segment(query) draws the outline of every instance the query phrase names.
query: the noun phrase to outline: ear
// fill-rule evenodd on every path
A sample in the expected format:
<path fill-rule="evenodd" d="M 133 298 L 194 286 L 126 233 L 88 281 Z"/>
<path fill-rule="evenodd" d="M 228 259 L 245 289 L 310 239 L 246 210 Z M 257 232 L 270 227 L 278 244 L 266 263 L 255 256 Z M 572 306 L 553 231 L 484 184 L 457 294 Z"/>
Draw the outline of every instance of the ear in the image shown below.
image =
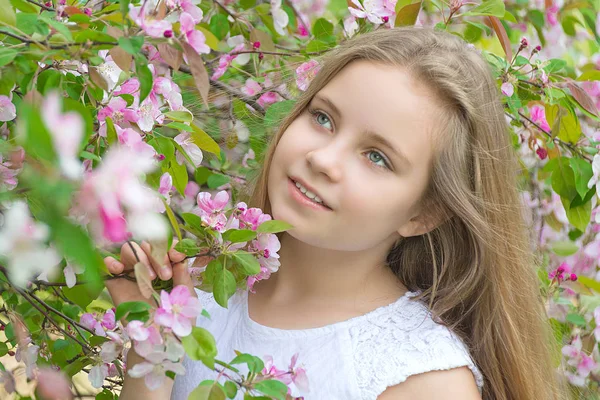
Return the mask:
<path fill-rule="evenodd" d="M 449 219 L 449 215 L 443 211 L 438 211 L 434 208 L 422 207 L 418 214 L 412 218 L 396 231 L 403 237 L 409 237 L 422 235 L 433 230 Z"/>

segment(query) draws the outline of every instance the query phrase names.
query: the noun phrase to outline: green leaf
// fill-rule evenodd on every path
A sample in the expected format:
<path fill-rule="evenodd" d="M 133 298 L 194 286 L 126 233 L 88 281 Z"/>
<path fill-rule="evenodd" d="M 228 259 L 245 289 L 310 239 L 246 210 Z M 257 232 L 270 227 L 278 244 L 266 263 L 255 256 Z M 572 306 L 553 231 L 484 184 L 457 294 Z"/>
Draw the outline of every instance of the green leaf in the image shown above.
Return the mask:
<path fill-rule="evenodd" d="M 135 56 L 139 54 L 144 43 L 144 36 L 134 36 L 132 37 L 118 37 L 118 43 L 120 47 L 130 54 Z"/>
<path fill-rule="evenodd" d="M 581 129 L 578 118 L 570 110 L 558 105 L 553 105 L 545 104 L 545 113 L 547 121 L 552 130 L 552 136 L 558 136 L 561 140 L 575 144 L 577 143 L 581 135 Z"/>
<path fill-rule="evenodd" d="M 56 31 L 64 36 L 69 42 L 73 41 L 73 38 L 71 32 L 64 23 L 62 23 L 50 18 L 46 15 L 42 15 L 38 18 L 47 24 L 53 27 Z"/>
<path fill-rule="evenodd" d="M 589 288 L 600 294 L 600 282 L 599 282 L 594 279 L 584 276 L 578 276 L 578 281 L 588 288 Z"/>
<path fill-rule="evenodd" d="M 21 125 L 22 129 L 17 136 L 17 140 L 24 148 L 27 154 L 36 158 L 48 161 L 52 163 L 56 161 L 56 156 L 52 139 L 42 120 L 40 113 L 25 102 L 21 102 L 17 115 L 18 120 Z"/>
<path fill-rule="evenodd" d="M 229 270 L 225 268 L 221 268 L 216 274 L 214 284 L 214 297 L 217 303 L 223 307 L 228 309 L 228 301 L 231 296 L 235 293 L 236 289 L 236 281 L 234 276 Z"/>
<path fill-rule="evenodd" d="M 213 34 L 220 40 L 224 39 L 229 31 L 229 23 L 226 16 L 222 14 L 214 14 L 210 21 L 210 29 Z"/>
<path fill-rule="evenodd" d="M 415 3 L 407 5 L 401 8 L 397 13 L 394 26 L 396 27 L 405 26 L 414 26 L 418 17 L 421 7 L 421 1 Z"/>
<path fill-rule="evenodd" d="M 129 313 L 135 313 L 133 314 L 142 313 L 148 311 L 152 308 L 150 304 L 142 301 L 127 301 L 129 302 L 124 302 L 120 304 L 116 307 L 115 318 L 117 320 L 119 320 Z"/>
<path fill-rule="evenodd" d="M 191 135 L 192 140 L 201 150 L 210 152 L 217 155 L 220 155 L 221 150 L 218 144 L 203 130 L 194 124 L 191 125 L 193 131 Z"/>
<path fill-rule="evenodd" d="M 196 25 L 196 29 L 202 32 L 205 36 L 205 42 L 211 49 L 216 51 L 220 51 L 219 44 L 219 39 L 208 29 L 207 29 L 200 25 Z"/>
<path fill-rule="evenodd" d="M 568 157 L 560 157 L 556 162 L 556 164 L 553 170 L 551 181 L 552 189 L 563 198 L 568 199 L 570 203 L 578 194 L 575 182 L 575 177 Z"/>
<path fill-rule="evenodd" d="M 500 18 L 504 17 L 506 11 L 505 6 L 502 0 L 488 0 L 466 12 L 465 12 L 460 15 L 467 16 L 483 16 L 481 15 L 490 16 L 495 16 Z"/>
<path fill-rule="evenodd" d="M 176 218 L 169 204 L 163 199 L 161 199 L 165 208 L 166 213 L 170 223 L 173 230 L 177 236 L 178 240 L 182 240 L 182 236 L 180 228 Z"/>
<path fill-rule="evenodd" d="M 183 253 L 187 256 L 193 256 L 198 253 L 199 249 L 199 248 L 194 240 L 189 238 L 184 238 L 176 244 L 175 249 L 177 251 Z"/>
<path fill-rule="evenodd" d="M 190 126 L 181 122 L 172 122 L 164 126 L 180 131 L 193 132 L 193 128 Z"/>
<path fill-rule="evenodd" d="M 211 333 L 205 329 L 200 327 L 194 326 L 190 335 L 181 338 L 182 344 L 187 354 L 190 359 L 203 362 L 208 367 L 212 369 L 214 368 L 214 359 L 217 354 L 217 348 L 215 339 Z"/>
<path fill-rule="evenodd" d="M 258 226 L 257 231 L 259 233 L 277 233 L 285 231 L 293 228 L 294 226 L 284 221 L 280 220 L 270 220 L 262 223 Z"/>
<path fill-rule="evenodd" d="M 169 168 L 168 172 L 169 172 L 173 180 L 173 184 L 176 188 L 179 193 L 183 196 L 185 195 L 185 189 L 188 183 L 188 175 L 187 170 L 185 164 L 180 164 L 173 158 L 169 164 Z"/>
<path fill-rule="evenodd" d="M 547 73 L 552 73 L 557 72 L 563 69 L 567 64 L 565 60 L 559 59 L 549 59 L 549 64 L 544 67 L 543 70 Z"/>
<path fill-rule="evenodd" d="M 85 29 L 75 35 L 75 43 L 83 43 L 89 40 L 99 42 L 108 42 L 117 43 L 116 39 L 109 35 L 105 33 L 98 31 L 90 29 Z M 104 46 L 109 48 L 114 47 L 114 45 L 108 45 Z M 102 48 L 102 46 L 96 46 L 96 48 Z"/>
<path fill-rule="evenodd" d="M 576 253 L 579 249 L 578 245 L 571 241 L 558 241 L 551 243 L 550 248 L 551 246 L 551 251 L 560 256 L 566 257 Z"/>
<path fill-rule="evenodd" d="M 256 383 L 254 387 L 258 390 L 267 395 L 275 398 L 281 400 L 285 400 L 288 388 L 284 383 L 278 380 L 272 379 L 261 381 Z"/>
<path fill-rule="evenodd" d="M 579 326 L 585 327 L 587 323 L 584 317 L 578 314 L 572 313 L 566 315 L 566 321 Z"/>
<path fill-rule="evenodd" d="M 95 400 L 112 400 L 116 399 L 115 395 L 108 390 L 109 389 L 104 389 L 103 391 L 97 394 L 96 395 Z"/>
<path fill-rule="evenodd" d="M 16 56 L 18 53 L 16 49 L 4 47 L 0 48 L 0 66 L 3 66 L 8 64 L 13 61 L 13 60 Z"/>
<path fill-rule="evenodd" d="M 232 399 L 234 399 L 236 395 L 238 390 L 236 384 L 231 381 L 225 381 L 224 386 L 227 398 Z"/>
<path fill-rule="evenodd" d="M 584 199 L 589 190 L 587 184 L 592 177 L 593 173 L 592 167 L 588 161 L 578 158 L 574 157 L 570 159 L 570 165 L 574 173 L 574 177 L 578 194 Z"/>
<path fill-rule="evenodd" d="M 213 174 L 209 176 L 207 180 L 207 184 L 210 189 L 215 189 L 229 182 L 231 180 L 228 176 L 216 173 L 213 173 Z"/>
<path fill-rule="evenodd" d="M 258 274 L 260 271 L 260 264 L 256 257 L 252 254 L 245 251 L 239 250 L 231 254 L 231 256 L 234 260 L 236 264 L 240 266 L 245 274 L 249 276 Z"/>
<path fill-rule="evenodd" d="M 116 129 L 112 120 L 110 117 L 106 117 L 105 120 L 106 126 L 107 140 L 109 144 L 110 145 L 111 145 L 118 142 L 118 137 L 116 131 Z"/>
<path fill-rule="evenodd" d="M 16 26 L 16 17 L 15 12 L 12 5 L 10 4 L 9 0 L 0 0 L 0 10 L 3 10 L 0 13 L 0 22 L 4 23 L 10 26 Z"/>
<path fill-rule="evenodd" d="M 99 296 L 102 290 L 101 288 L 95 291 L 89 290 L 83 285 L 77 285 L 71 288 L 63 287 L 61 290 L 63 294 L 66 298 L 79 306 L 84 309 L 94 300 Z"/>
<path fill-rule="evenodd" d="M 233 243 L 240 243 L 249 241 L 257 237 L 257 232 L 249 229 L 243 229 L 239 230 L 235 229 L 230 229 L 223 233 L 222 237 L 224 241 L 229 241 Z"/>
<path fill-rule="evenodd" d="M 164 113 L 165 117 L 173 121 L 186 122 L 192 122 L 193 120 L 193 116 L 190 112 L 186 111 L 172 111 Z"/>
<path fill-rule="evenodd" d="M 148 66 L 140 63 L 136 63 L 136 71 L 138 79 L 140 83 L 140 96 L 139 103 L 141 104 L 146 97 L 147 97 L 151 90 L 153 85 L 153 77 L 151 72 Z"/>
<path fill-rule="evenodd" d="M 226 396 L 225 392 L 219 384 L 216 382 L 210 385 L 200 385 L 195 388 L 188 396 L 188 400 L 225 400 Z"/>
<path fill-rule="evenodd" d="M 243 353 L 238 355 L 229 363 L 233 365 L 245 363 L 248 367 L 249 371 L 253 373 L 257 373 L 263 370 L 264 366 L 264 362 L 258 357 L 245 353 Z"/>
<path fill-rule="evenodd" d="M 3 342 L 0 342 L 0 357 L 1 357 L 5 356 L 8 352 L 9 350 L 7 344 Z"/>
<path fill-rule="evenodd" d="M 196 214 L 190 213 L 182 213 L 181 215 L 187 225 L 198 230 L 203 230 L 201 217 Z"/>
<path fill-rule="evenodd" d="M 591 215 L 591 200 L 586 203 L 575 207 L 570 207 L 568 202 L 563 198 L 561 196 L 561 201 L 566 212 L 567 217 L 569 221 L 573 226 L 582 231 L 585 231 L 588 224 L 589 224 Z"/>
<path fill-rule="evenodd" d="M 333 34 L 334 27 L 333 24 L 324 18 L 318 18 L 314 23 L 312 29 L 312 33 L 316 39 L 322 39 L 329 36 Z"/>

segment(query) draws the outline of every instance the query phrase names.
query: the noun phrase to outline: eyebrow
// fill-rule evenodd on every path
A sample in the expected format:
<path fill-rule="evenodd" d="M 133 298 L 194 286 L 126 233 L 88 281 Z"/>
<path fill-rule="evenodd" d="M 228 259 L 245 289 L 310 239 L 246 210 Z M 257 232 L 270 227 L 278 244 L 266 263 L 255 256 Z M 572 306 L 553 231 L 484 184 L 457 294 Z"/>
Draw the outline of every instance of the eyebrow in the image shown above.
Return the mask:
<path fill-rule="evenodd" d="M 363 133 L 369 138 L 375 142 L 380 144 L 390 149 L 405 166 L 412 169 L 412 164 L 409 159 L 386 138 L 374 131 L 367 129 Z M 315 95 L 312 100 L 318 100 L 328 105 L 331 110 L 335 114 L 336 118 L 341 119 L 342 115 L 338 107 L 328 98 L 322 95 Z"/>

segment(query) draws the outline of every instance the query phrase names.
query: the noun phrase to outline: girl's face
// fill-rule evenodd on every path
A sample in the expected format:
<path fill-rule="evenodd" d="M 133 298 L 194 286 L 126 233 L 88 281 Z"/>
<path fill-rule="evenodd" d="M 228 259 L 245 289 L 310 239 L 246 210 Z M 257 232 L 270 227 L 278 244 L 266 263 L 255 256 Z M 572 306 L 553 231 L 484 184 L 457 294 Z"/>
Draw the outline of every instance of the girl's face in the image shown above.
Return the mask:
<path fill-rule="evenodd" d="M 315 96 L 306 109 L 285 131 L 277 146 L 268 175 L 268 192 L 273 218 L 284 220 L 295 226 L 286 233 L 301 241 L 318 247 L 344 251 L 360 251 L 388 242 L 393 244 L 398 238 L 423 234 L 426 230 L 419 200 L 427 186 L 434 151 L 430 132 L 437 122 L 435 116 L 437 107 L 429 93 L 413 84 L 401 68 L 359 60 L 347 65 Z M 311 188 L 331 209 L 318 209 L 304 204 L 297 199 L 296 186 L 289 181 L 293 177 Z"/>

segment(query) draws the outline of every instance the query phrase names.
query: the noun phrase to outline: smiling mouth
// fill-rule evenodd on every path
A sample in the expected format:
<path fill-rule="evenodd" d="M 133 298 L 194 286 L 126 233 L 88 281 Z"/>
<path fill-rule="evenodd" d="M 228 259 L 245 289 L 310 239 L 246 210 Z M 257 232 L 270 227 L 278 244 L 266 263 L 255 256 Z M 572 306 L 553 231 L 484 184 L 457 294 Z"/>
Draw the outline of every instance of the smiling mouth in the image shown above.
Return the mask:
<path fill-rule="evenodd" d="M 289 181 L 293 186 L 293 190 L 304 199 L 314 205 L 319 207 L 320 208 L 332 211 L 331 207 L 330 207 L 325 203 L 324 203 L 321 198 L 321 202 L 318 202 L 314 199 L 307 196 L 301 190 L 298 186 L 298 184 L 303 185 L 299 183 L 298 183 L 293 179 L 288 177 Z"/>

